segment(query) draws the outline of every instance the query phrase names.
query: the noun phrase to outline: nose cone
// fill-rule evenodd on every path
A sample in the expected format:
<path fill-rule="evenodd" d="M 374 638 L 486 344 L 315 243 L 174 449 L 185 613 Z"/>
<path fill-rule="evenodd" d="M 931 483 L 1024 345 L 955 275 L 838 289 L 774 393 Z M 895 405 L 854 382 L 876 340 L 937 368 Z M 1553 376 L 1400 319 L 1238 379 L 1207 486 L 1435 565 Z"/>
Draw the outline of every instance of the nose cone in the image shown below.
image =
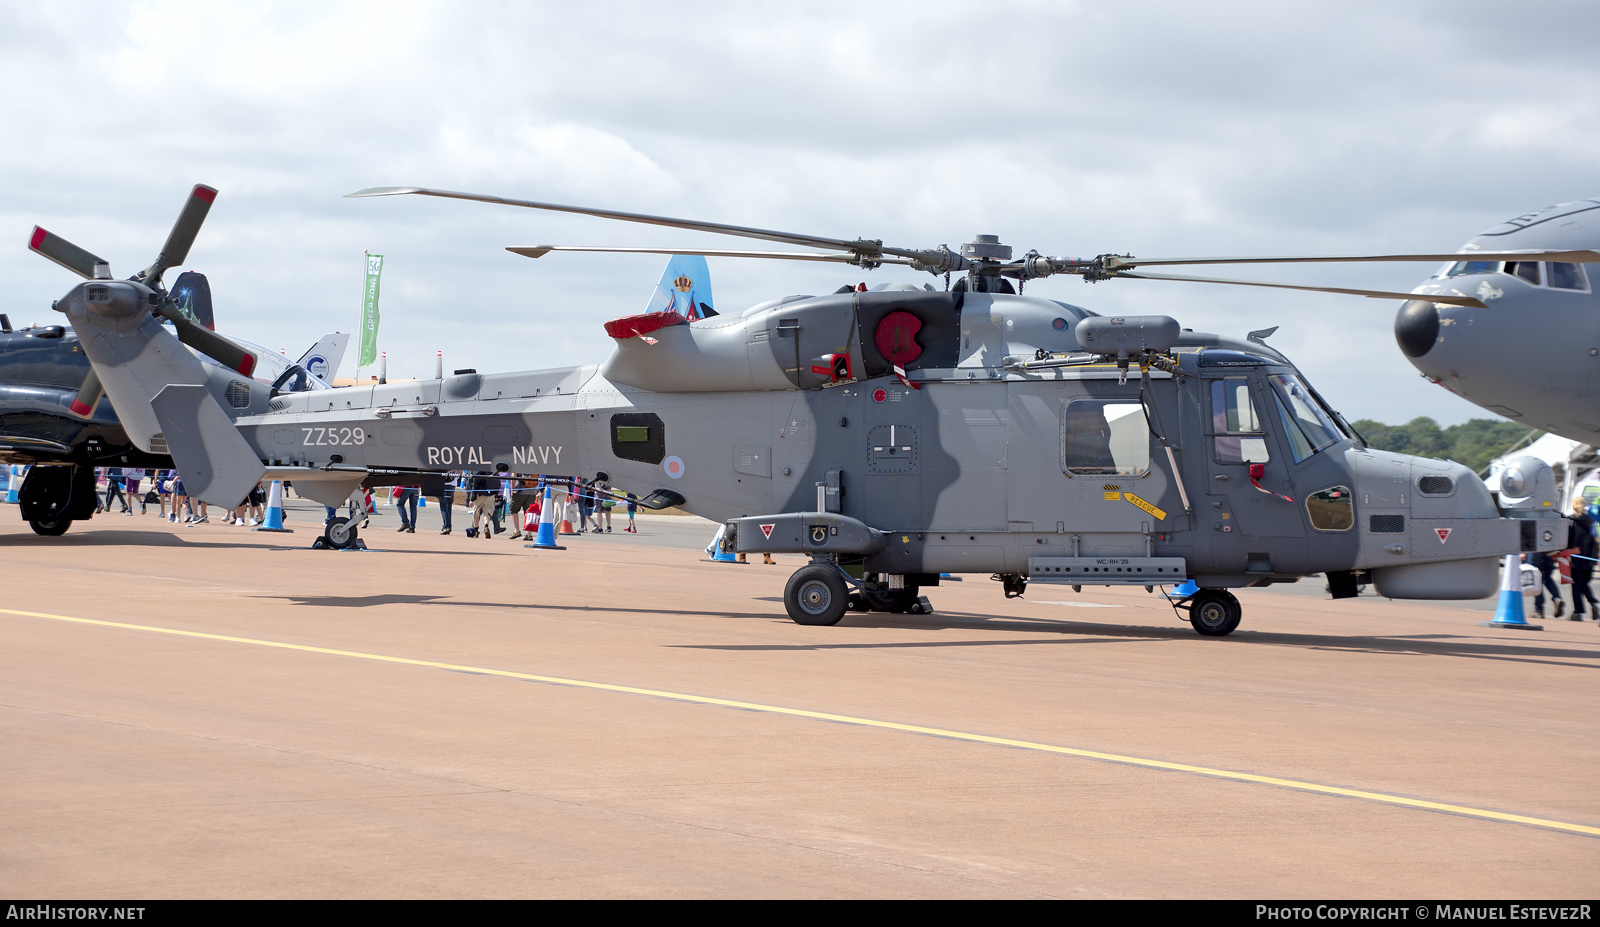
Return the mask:
<path fill-rule="evenodd" d="M 1431 350 L 1438 338 L 1440 323 L 1437 309 L 1432 302 L 1421 300 L 1408 300 L 1403 304 L 1396 317 L 1395 324 L 1396 339 L 1403 352 L 1410 358 L 1421 358 Z"/>

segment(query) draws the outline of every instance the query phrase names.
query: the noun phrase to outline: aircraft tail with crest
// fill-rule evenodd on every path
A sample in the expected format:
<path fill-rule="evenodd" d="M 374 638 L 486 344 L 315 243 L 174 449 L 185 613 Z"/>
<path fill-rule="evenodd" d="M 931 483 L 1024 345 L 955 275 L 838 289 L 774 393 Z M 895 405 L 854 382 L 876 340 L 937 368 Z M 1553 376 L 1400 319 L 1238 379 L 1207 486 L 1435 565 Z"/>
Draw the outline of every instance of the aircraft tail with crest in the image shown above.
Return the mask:
<path fill-rule="evenodd" d="M 709 270 L 705 257 L 698 255 L 673 255 L 669 260 L 644 312 L 649 313 L 676 311 L 680 316 L 691 321 L 717 315 L 713 303 Z"/>

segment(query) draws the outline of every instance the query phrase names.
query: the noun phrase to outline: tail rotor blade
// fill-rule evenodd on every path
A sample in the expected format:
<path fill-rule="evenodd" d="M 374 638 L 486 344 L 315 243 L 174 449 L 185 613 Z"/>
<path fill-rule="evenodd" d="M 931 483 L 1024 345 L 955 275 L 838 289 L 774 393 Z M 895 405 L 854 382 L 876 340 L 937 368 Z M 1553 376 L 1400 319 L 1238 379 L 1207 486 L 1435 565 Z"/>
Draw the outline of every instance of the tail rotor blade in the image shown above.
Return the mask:
<path fill-rule="evenodd" d="M 109 268 L 105 260 L 36 225 L 30 237 L 29 249 L 67 269 L 87 279 L 96 279 L 96 265 L 106 268 L 103 275 L 109 278 Z"/>
<path fill-rule="evenodd" d="M 157 311 L 164 318 L 173 323 L 176 335 L 182 343 L 233 369 L 246 376 L 252 375 L 257 361 L 255 355 L 222 336 L 187 318 L 171 302 L 163 302 Z"/>
<path fill-rule="evenodd" d="M 186 260 L 190 249 L 217 195 L 216 189 L 198 183 L 192 190 L 155 262 L 144 274 L 144 282 L 148 285 L 155 285 L 167 268 L 182 265 Z"/>
<path fill-rule="evenodd" d="M 71 404 L 70 409 L 72 413 L 84 418 L 91 417 L 104 394 L 101 382 L 97 373 L 91 367 L 87 373 L 77 394 Z"/>

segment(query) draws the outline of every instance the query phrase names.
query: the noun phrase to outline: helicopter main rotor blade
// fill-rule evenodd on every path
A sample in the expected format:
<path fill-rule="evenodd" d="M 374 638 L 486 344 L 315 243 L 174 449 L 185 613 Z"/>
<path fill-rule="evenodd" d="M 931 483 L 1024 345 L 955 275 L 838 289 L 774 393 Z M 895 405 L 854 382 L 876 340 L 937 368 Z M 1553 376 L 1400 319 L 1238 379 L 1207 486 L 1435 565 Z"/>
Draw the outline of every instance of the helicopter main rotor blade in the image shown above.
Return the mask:
<path fill-rule="evenodd" d="M 1486 308 L 1485 304 L 1475 298 L 1438 295 L 1418 294 L 1322 286 L 1296 285 L 1234 279 L 1162 274 L 1152 274 L 1133 272 L 1119 272 L 1116 276 L 1122 278 L 1211 283 L 1324 292 L 1384 299 L 1417 300 L 1476 308 Z"/>
<path fill-rule="evenodd" d="M 183 264 L 217 194 L 217 189 L 198 183 L 193 188 L 154 263 L 141 274 L 139 279 L 152 287 L 159 285 L 160 279 L 166 269 Z"/>
<path fill-rule="evenodd" d="M 103 259 L 36 225 L 30 235 L 29 249 L 67 269 L 87 279 L 94 279 L 96 265 L 106 267 L 105 276 L 109 278 L 109 267 Z"/>
<path fill-rule="evenodd" d="M 1182 258 L 1140 258 L 1109 255 L 1107 259 L 1107 269 L 1151 265 L 1241 264 L 1256 263 L 1328 263 L 1470 261 L 1509 261 L 1538 260 L 1572 263 L 1600 262 L 1600 253 L 1592 250 L 1515 250 L 1511 251 L 1492 251 L 1325 256 L 1190 257 Z"/>
<path fill-rule="evenodd" d="M 176 335 L 181 342 L 245 376 L 251 376 L 256 365 L 255 355 L 222 336 L 189 319 L 169 300 L 164 300 L 154 310 L 157 314 L 173 323 Z"/>
<path fill-rule="evenodd" d="M 772 259 L 858 264 L 862 259 L 858 254 L 830 254 L 774 251 L 714 250 L 690 248 L 674 249 L 666 248 L 570 246 L 541 245 L 506 247 L 508 251 L 531 258 L 539 258 L 551 252 L 631 253 Z M 872 263 L 911 265 L 910 259 L 886 257 L 874 257 Z"/>
<path fill-rule="evenodd" d="M 923 252 L 884 247 L 880 241 L 864 240 L 851 241 L 772 230 L 653 215 L 524 200 L 488 195 L 414 187 L 374 187 L 347 194 L 347 198 L 361 198 L 381 196 L 412 194 L 458 199 L 585 215 L 608 219 L 772 241 L 806 247 L 833 249 L 868 255 L 893 254 L 904 257 L 916 257 Z"/>

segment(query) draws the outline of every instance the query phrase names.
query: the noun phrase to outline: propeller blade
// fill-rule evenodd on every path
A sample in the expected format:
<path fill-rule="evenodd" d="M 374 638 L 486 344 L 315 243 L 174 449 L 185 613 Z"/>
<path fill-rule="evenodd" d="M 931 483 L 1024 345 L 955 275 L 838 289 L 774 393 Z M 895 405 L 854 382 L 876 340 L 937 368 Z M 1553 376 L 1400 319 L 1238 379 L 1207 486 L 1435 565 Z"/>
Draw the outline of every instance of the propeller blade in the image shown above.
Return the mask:
<path fill-rule="evenodd" d="M 107 267 L 104 276 L 109 277 L 108 265 L 103 259 L 36 225 L 30 237 L 29 249 L 67 269 L 87 279 L 95 279 L 95 271 L 96 265 Z"/>
<path fill-rule="evenodd" d="M 169 301 L 163 301 L 155 312 L 174 324 L 175 334 L 182 343 L 247 376 L 252 374 L 257 362 L 255 355 L 222 336 L 187 318 Z"/>
<path fill-rule="evenodd" d="M 90 418 L 104 394 L 103 388 L 98 375 L 91 366 L 85 377 L 76 396 L 70 406 L 70 411 L 74 414 L 84 418 Z"/>
<path fill-rule="evenodd" d="M 142 273 L 140 280 L 150 286 L 157 286 L 165 269 L 183 264 L 217 194 L 217 189 L 197 183 L 193 188 L 154 263 Z"/>
<path fill-rule="evenodd" d="M 1108 256 L 1108 269 L 1152 265 L 1234 264 L 1259 263 L 1428 262 L 1459 261 L 1510 261 L 1539 260 L 1572 263 L 1600 262 L 1600 253 L 1592 250 L 1516 250 L 1512 251 L 1489 251 L 1329 256 L 1194 257 L 1188 258 L 1143 258 Z"/>
<path fill-rule="evenodd" d="M 1334 293 L 1384 299 L 1417 300 L 1476 308 L 1486 308 L 1485 304 L 1475 298 L 1437 295 L 1431 295 L 1321 286 L 1295 285 L 1233 279 L 1179 275 L 1120 272 L 1115 276 L 1123 278 L 1195 282 L 1275 288 Z"/>
<path fill-rule="evenodd" d="M 879 241 L 867 240 L 851 241 L 779 231 L 668 217 L 515 199 L 495 196 L 417 187 L 372 187 L 345 196 L 352 198 L 413 194 L 465 200 L 584 215 L 609 219 L 765 240 L 806 247 L 825 248 L 870 255 L 893 254 L 905 257 L 916 257 L 924 252 L 886 247 Z M 701 254 L 706 252 L 694 251 L 686 253 Z"/>
<path fill-rule="evenodd" d="M 539 258 L 550 252 L 630 253 L 773 259 L 857 264 L 861 258 L 856 254 L 832 254 L 768 251 L 726 250 L 711 250 L 700 248 L 673 249 L 667 248 L 564 246 L 543 245 L 528 247 L 507 247 L 508 251 L 531 258 Z M 909 265 L 911 261 L 903 258 L 875 257 L 871 260 L 875 263 Z"/>

